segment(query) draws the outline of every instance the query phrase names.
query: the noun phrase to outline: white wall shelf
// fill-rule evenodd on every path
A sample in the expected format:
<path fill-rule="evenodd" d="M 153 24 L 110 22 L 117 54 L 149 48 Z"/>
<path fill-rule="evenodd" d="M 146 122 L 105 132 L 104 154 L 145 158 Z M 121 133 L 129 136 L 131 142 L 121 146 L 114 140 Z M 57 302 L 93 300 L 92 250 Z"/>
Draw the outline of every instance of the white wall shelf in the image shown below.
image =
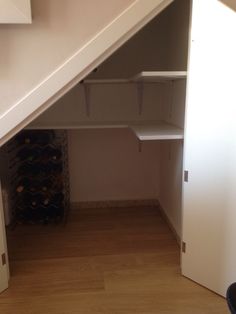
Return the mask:
<path fill-rule="evenodd" d="M 129 83 L 132 81 L 129 79 L 87 79 L 83 81 L 83 83 L 88 84 L 124 84 Z"/>
<path fill-rule="evenodd" d="M 26 129 L 40 130 L 47 129 L 68 129 L 66 130 L 73 129 L 101 129 L 122 128 L 127 128 L 129 127 L 127 122 L 113 121 L 106 121 L 100 122 L 92 121 L 94 122 L 87 121 L 89 122 L 73 122 L 69 123 L 61 122 L 56 122 L 52 124 L 46 123 L 41 123 L 37 125 L 29 125 Z"/>
<path fill-rule="evenodd" d="M 132 125 L 131 128 L 137 137 L 140 141 L 161 140 L 168 140 L 183 139 L 184 137 L 184 130 L 178 127 L 167 123 L 162 122 L 160 123 L 152 124 L 148 123 L 144 124 L 140 124 Z"/>
<path fill-rule="evenodd" d="M 187 76 L 187 72 L 185 71 L 145 71 L 141 72 L 132 78 L 131 81 L 137 82 L 141 81 L 142 82 L 158 82 L 176 80 L 181 79 L 185 79 Z"/>
<path fill-rule="evenodd" d="M 142 121 L 138 122 L 130 121 L 131 122 L 123 121 L 124 122 L 118 121 L 110 121 L 108 122 L 96 122 L 72 123 L 71 124 L 59 123 L 51 125 L 47 124 L 43 124 L 32 126 L 28 126 L 27 129 L 101 129 L 124 128 L 130 128 L 134 133 L 140 141 L 159 140 L 166 140 L 183 139 L 184 137 L 183 133 L 183 129 L 173 125 L 167 123 L 161 122 L 150 122 Z"/>
<path fill-rule="evenodd" d="M 88 79 L 84 80 L 85 85 L 86 84 L 122 84 L 136 82 L 158 83 L 159 82 L 177 80 L 181 79 L 185 79 L 187 76 L 187 72 L 185 71 L 144 71 L 139 73 L 133 77 L 125 79 Z"/>

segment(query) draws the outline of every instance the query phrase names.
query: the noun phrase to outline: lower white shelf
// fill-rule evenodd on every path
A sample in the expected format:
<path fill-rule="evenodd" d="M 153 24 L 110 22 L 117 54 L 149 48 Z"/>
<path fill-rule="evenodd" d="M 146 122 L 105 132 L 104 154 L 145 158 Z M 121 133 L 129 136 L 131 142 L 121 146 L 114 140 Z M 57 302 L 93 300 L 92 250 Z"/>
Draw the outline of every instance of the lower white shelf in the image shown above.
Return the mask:
<path fill-rule="evenodd" d="M 101 121 L 103 122 L 95 121 L 87 121 L 83 122 L 72 122 L 68 123 L 62 122 L 56 122 L 52 124 L 45 122 L 47 123 L 33 124 L 33 123 L 27 126 L 27 129 L 41 130 L 46 129 L 63 129 L 67 130 L 74 129 L 100 129 L 121 128 L 125 128 L 129 127 L 127 122 L 113 121 Z"/>
<path fill-rule="evenodd" d="M 161 140 L 167 140 L 184 139 L 184 133 L 183 129 L 168 123 L 162 122 L 158 122 L 142 121 L 138 122 L 130 121 L 131 122 L 123 121 L 110 121 L 108 122 L 86 122 L 66 124 L 64 123 L 47 124 L 34 125 L 32 124 L 27 127 L 27 129 L 88 129 L 97 129 L 126 128 L 130 128 L 134 133 L 140 141 Z"/>
<path fill-rule="evenodd" d="M 130 126 L 133 131 L 138 138 L 138 139 L 142 141 L 157 140 L 165 140 L 182 139 L 184 138 L 184 134 L 183 129 L 180 128 L 176 126 L 166 123 L 160 122 L 162 123 L 152 124 L 142 124 L 132 125 Z"/>

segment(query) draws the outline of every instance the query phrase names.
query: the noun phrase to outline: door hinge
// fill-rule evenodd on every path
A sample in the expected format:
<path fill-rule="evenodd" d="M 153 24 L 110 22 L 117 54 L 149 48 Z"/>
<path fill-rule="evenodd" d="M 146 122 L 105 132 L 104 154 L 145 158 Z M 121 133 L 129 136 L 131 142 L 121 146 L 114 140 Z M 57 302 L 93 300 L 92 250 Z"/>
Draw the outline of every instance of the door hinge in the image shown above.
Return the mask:
<path fill-rule="evenodd" d="M 184 242 L 182 242 L 182 252 L 185 253 L 186 253 L 186 243 Z"/>
<path fill-rule="evenodd" d="M 188 182 L 189 178 L 189 173 L 186 169 L 184 172 L 184 182 Z"/>
<path fill-rule="evenodd" d="M 2 264 L 3 266 L 6 265 L 6 254 L 4 253 L 1 255 L 2 259 Z"/>

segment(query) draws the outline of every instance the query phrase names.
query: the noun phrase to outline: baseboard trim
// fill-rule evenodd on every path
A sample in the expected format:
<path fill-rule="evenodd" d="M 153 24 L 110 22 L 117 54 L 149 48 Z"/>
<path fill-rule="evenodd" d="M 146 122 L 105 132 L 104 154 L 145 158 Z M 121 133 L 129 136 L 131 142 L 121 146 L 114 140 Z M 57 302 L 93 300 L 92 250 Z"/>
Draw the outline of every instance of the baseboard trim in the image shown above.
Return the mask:
<path fill-rule="evenodd" d="M 149 199 L 147 200 L 114 200 L 96 201 L 71 202 L 71 209 L 87 209 L 106 208 L 116 208 L 135 207 L 140 207 L 145 206 L 152 207 L 156 207 L 160 206 L 158 200 L 153 199 Z"/>
<path fill-rule="evenodd" d="M 158 207 L 161 215 L 163 219 L 164 219 L 168 226 L 175 238 L 180 248 L 181 245 L 181 239 L 169 218 L 166 213 L 162 206 L 161 205 L 159 201 L 157 201 L 158 203 Z"/>

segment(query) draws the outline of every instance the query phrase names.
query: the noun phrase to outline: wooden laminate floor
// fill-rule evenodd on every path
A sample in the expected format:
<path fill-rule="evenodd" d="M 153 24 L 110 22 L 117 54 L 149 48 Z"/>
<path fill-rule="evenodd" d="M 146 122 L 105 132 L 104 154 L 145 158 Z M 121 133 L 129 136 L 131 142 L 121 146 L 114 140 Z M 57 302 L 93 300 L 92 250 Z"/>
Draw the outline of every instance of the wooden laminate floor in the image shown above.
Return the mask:
<path fill-rule="evenodd" d="M 10 288 L 0 295 L 0 313 L 5 314 L 98 314 L 143 314 L 172 313 L 181 314 L 228 313 L 225 300 L 180 275 L 179 258 L 179 249 L 169 229 L 155 208 L 128 208 L 124 209 L 79 210 L 72 211 L 67 226 L 19 226 L 13 231 L 8 231 L 8 239 L 11 273 Z"/>

